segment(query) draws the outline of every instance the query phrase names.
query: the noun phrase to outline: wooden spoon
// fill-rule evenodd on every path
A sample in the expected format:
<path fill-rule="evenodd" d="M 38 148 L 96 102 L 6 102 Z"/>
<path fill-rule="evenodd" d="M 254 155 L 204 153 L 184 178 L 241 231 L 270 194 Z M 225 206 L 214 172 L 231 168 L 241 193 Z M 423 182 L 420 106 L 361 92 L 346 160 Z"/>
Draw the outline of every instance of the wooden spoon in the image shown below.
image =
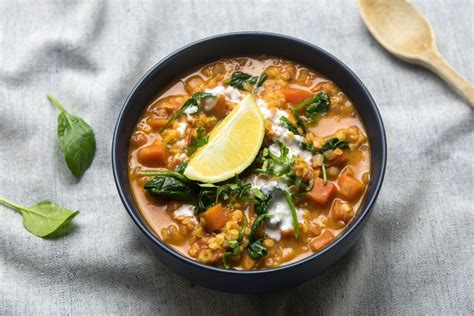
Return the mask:
<path fill-rule="evenodd" d="M 409 0 L 358 0 L 359 8 L 363 20 L 370 32 L 382 46 L 386 48 L 392 54 L 408 62 L 424 66 L 437 74 L 466 99 L 471 106 L 474 107 L 474 86 L 460 75 L 441 55 L 436 46 L 435 39 L 431 26 L 426 18 L 411 4 Z"/>

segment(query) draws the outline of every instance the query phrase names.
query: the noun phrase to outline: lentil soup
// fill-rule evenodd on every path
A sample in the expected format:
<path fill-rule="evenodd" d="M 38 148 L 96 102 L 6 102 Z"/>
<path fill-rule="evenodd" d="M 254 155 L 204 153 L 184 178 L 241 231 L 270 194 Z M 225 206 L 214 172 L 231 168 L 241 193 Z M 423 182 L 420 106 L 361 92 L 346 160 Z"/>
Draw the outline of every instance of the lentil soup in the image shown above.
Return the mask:
<path fill-rule="evenodd" d="M 143 218 L 158 237 L 177 251 L 202 263 L 229 269 L 249 270 L 273 268 L 296 261 L 321 250 L 333 241 L 345 228 L 358 211 L 370 178 L 370 148 L 364 127 L 354 106 L 344 93 L 332 82 L 315 71 L 300 64 L 276 57 L 260 56 L 221 59 L 194 70 L 173 82 L 168 88 L 158 93 L 143 113 L 131 137 L 129 155 L 129 179 L 136 204 Z M 264 125 L 264 135 L 253 162 L 242 171 L 221 182 L 193 181 L 186 176 L 186 169 L 196 156 L 211 148 L 212 136 L 224 123 L 226 117 L 234 115 L 249 94 L 254 102 Z M 234 147 L 229 156 L 237 155 L 240 149 Z M 227 157 L 216 158 L 216 165 Z"/>

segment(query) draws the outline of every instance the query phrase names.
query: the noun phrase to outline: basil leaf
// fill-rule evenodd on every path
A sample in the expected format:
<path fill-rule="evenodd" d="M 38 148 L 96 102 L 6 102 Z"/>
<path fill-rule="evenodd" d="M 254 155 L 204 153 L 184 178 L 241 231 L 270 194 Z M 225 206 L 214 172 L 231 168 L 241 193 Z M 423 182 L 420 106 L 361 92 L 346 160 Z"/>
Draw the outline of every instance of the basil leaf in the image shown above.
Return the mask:
<path fill-rule="evenodd" d="M 254 259 L 259 259 L 266 256 L 268 252 L 267 248 L 263 245 L 263 239 L 259 239 L 249 244 L 249 245 L 247 249 L 249 256 Z"/>
<path fill-rule="evenodd" d="M 198 194 L 198 189 L 196 185 L 188 180 L 182 175 L 176 172 L 164 172 L 157 175 L 151 180 L 146 183 L 144 187 L 147 190 L 153 195 L 157 196 L 161 198 L 174 200 L 181 201 L 190 201 L 195 200 Z"/>
<path fill-rule="evenodd" d="M 214 97 L 214 95 L 210 93 L 198 92 L 194 93 L 192 97 L 185 101 L 185 102 L 182 106 L 178 111 L 174 113 L 164 126 L 160 129 L 160 132 L 162 132 L 178 117 L 188 108 L 194 106 L 198 106 L 198 102 L 203 99 L 211 97 Z"/>
<path fill-rule="evenodd" d="M 80 212 L 74 211 L 64 208 L 57 204 L 48 200 L 45 200 L 29 207 L 21 206 L 1 198 L 0 199 L 0 203 L 5 205 L 21 213 L 24 227 L 32 234 L 39 237 L 47 237 L 54 233 L 67 224 Z"/>
<path fill-rule="evenodd" d="M 334 150 L 339 148 L 340 149 L 344 149 L 349 147 L 349 143 L 346 141 L 342 141 L 337 138 L 329 138 L 324 144 L 320 150 L 320 153 L 323 153 L 328 150 Z"/>
<path fill-rule="evenodd" d="M 196 130 L 197 134 L 197 137 L 192 137 L 192 143 L 188 148 L 188 153 L 191 154 L 195 152 L 198 148 L 203 146 L 207 144 L 208 142 L 209 136 L 204 137 L 205 129 L 201 127 Z"/>
<path fill-rule="evenodd" d="M 47 95 L 48 99 L 61 111 L 58 117 L 58 123 L 57 132 L 60 144 L 60 146 L 65 158 L 67 166 L 75 177 L 81 177 L 91 164 L 93 160 L 96 148 L 96 142 L 93 130 L 86 122 L 77 116 L 69 114 L 52 95 Z"/>
<path fill-rule="evenodd" d="M 295 238 L 297 239 L 299 235 L 299 225 L 298 221 L 296 208 L 294 204 L 293 200 L 290 194 L 286 191 L 282 191 L 283 195 L 285 198 L 289 206 L 291 213 L 293 222 L 293 226 L 294 234 Z"/>

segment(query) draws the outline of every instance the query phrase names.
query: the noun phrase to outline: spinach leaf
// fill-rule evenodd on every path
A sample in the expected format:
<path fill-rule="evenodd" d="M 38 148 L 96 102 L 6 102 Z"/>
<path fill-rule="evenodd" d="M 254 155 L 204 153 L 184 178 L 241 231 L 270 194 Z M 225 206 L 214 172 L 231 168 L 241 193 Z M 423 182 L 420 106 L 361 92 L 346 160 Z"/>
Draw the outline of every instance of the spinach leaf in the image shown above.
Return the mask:
<path fill-rule="evenodd" d="M 201 188 L 198 194 L 196 208 L 195 206 L 194 211 L 197 215 L 198 214 L 206 210 L 215 204 L 216 204 L 216 193 L 215 189 L 209 188 Z"/>
<path fill-rule="evenodd" d="M 186 168 L 188 164 L 188 162 L 183 162 L 183 163 L 179 165 L 176 169 L 176 172 L 183 175 Z"/>
<path fill-rule="evenodd" d="M 272 194 L 264 194 L 260 189 L 256 189 L 254 192 L 257 201 L 254 205 L 254 209 L 257 214 L 262 214 L 266 213 L 272 198 Z M 255 193 L 259 192 L 258 193 L 258 194 Z"/>
<path fill-rule="evenodd" d="M 58 123 L 57 132 L 60 144 L 60 146 L 65 158 L 67 166 L 75 177 L 81 177 L 91 164 L 93 160 L 96 148 L 96 142 L 93 130 L 86 122 L 77 116 L 69 114 L 53 96 L 48 94 L 47 97 L 60 111 L 58 118 Z"/>
<path fill-rule="evenodd" d="M 323 153 L 328 150 L 342 149 L 349 148 L 349 143 L 346 141 L 342 141 L 337 138 L 329 138 L 324 144 L 320 150 L 320 153 Z"/>
<path fill-rule="evenodd" d="M 151 180 L 146 183 L 144 187 L 147 190 L 153 195 L 157 196 L 161 198 L 174 200 L 181 201 L 191 201 L 196 199 L 198 195 L 198 187 L 181 174 L 177 172 L 160 172 L 156 173 L 143 173 L 140 175 L 154 175 L 155 177 Z"/>
<path fill-rule="evenodd" d="M 197 134 L 197 135 L 196 139 L 193 135 L 192 139 L 192 143 L 188 148 L 188 154 L 191 154 L 195 152 L 198 148 L 203 146 L 207 144 L 209 137 L 209 136 L 204 137 L 204 134 L 206 130 L 203 128 L 201 127 L 196 130 Z"/>
<path fill-rule="evenodd" d="M 194 106 L 198 106 L 199 101 L 206 98 L 214 97 L 214 95 L 210 93 L 199 92 L 195 93 L 194 93 L 192 97 L 185 101 L 185 102 L 182 106 L 178 111 L 174 113 L 164 126 L 160 129 L 160 132 L 162 132 L 178 117 L 188 108 Z"/>
<path fill-rule="evenodd" d="M 252 241 L 254 241 L 256 232 L 258 231 L 262 224 L 264 220 L 265 220 L 271 216 L 267 213 L 263 213 L 258 216 L 257 217 L 253 223 L 251 229 L 249 236 L 249 240 Z"/>
<path fill-rule="evenodd" d="M 305 134 L 306 132 L 306 127 L 304 121 L 305 120 L 310 123 L 313 123 L 315 120 L 317 115 L 323 115 L 327 113 L 330 107 L 330 99 L 328 95 L 324 90 L 314 96 L 303 101 L 294 107 L 292 111 L 296 119 L 297 125 Z M 300 113 L 302 110 L 302 116 Z"/>
<path fill-rule="evenodd" d="M 287 129 L 291 132 L 296 135 L 301 135 L 301 133 L 299 132 L 297 127 L 292 124 L 286 117 L 282 116 L 281 118 L 280 116 L 280 120 Z"/>
<path fill-rule="evenodd" d="M 257 200 L 253 193 L 252 187 L 250 183 L 242 183 L 237 174 L 232 182 L 228 182 L 220 185 L 205 183 L 200 185 L 201 189 L 197 206 L 195 210 L 198 213 L 203 211 L 213 205 L 218 203 L 221 200 L 230 204 L 237 200 L 244 202 L 253 204 L 257 203 Z"/>
<path fill-rule="evenodd" d="M 294 235 L 296 239 L 298 238 L 299 234 L 299 225 L 297 215 L 296 208 L 294 204 L 293 200 L 290 194 L 286 191 L 282 191 L 283 195 L 285 198 L 288 204 L 292 215 L 293 225 Z"/>
<path fill-rule="evenodd" d="M 254 259 L 259 259 L 267 255 L 268 251 L 263 244 L 263 238 L 258 239 L 254 238 L 256 233 L 262 225 L 263 221 L 269 217 L 269 213 L 263 213 L 258 216 L 253 223 L 249 236 L 249 244 L 247 248 L 247 251 L 250 257 Z"/>
<path fill-rule="evenodd" d="M 224 83 L 229 84 L 237 89 L 247 91 L 251 91 L 251 88 L 254 84 L 255 86 L 254 90 L 259 88 L 265 82 L 267 78 L 267 74 L 263 73 L 259 76 L 252 76 L 249 74 L 239 71 L 235 71 L 237 72 L 232 73 L 231 78 L 225 80 Z"/>
<path fill-rule="evenodd" d="M 237 240 L 231 240 L 229 243 L 229 247 L 227 251 L 223 254 L 223 263 L 225 268 L 228 269 L 230 268 L 229 260 L 231 256 L 239 256 L 241 252 L 240 248 L 241 244 L 244 234 L 245 228 L 246 230 L 248 223 L 246 217 L 244 213 L 243 220 L 243 224 L 239 232 L 239 236 Z"/>
<path fill-rule="evenodd" d="M 223 253 L 223 260 L 224 268 L 229 270 L 230 266 L 229 260 L 231 256 L 239 256 L 240 254 L 240 243 L 236 240 L 232 240 L 230 241 L 229 242 L 229 247 L 227 251 Z"/>
<path fill-rule="evenodd" d="M 256 82 L 255 89 L 257 89 L 262 86 L 265 81 L 267 80 L 268 76 L 266 73 L 262 73 L 258 78 Z"/>
<path fill-rule="evenodd" d="M 314 151 L 314 146 L 311 142 L 310 144 L 304 142 L 301 144 L 302 148 L 303 149 L 307 151 L 312 152 Z"/>
<path fill-rule="evenodd" d="M 249 256 L 254 259 L 259 259 L 266 256 L 268 252 L 267 248 L 263 245 L 263 239 L 259 239 L 257 240 L 256 240 L 250 244 L 249 245 L 247 249 Z"/>
<path fill-rule="evenodd" d="M 21 206 L 1 198 L 0 199 L 0 203 L 5 205 L 21 213 L 24 227 L 32 234 L 39 237 L 47 237 L 54 233 L 67 224 L 80 212 L 74 211 L 64 208 L 57 204 L 48 200 L 45 200 L 29 207 Z"/>

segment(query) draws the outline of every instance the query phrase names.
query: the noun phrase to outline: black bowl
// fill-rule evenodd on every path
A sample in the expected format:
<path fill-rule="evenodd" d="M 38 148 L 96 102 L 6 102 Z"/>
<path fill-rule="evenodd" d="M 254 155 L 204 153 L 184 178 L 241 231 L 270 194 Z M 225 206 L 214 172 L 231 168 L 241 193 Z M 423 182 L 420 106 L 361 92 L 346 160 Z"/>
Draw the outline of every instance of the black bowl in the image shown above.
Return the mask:
<path fill-rule="evenodd" d="M 351 246 L 360 234 L 367 221 L 382 184 L 385 170 L 387 153 L 384 127 L 377 106 L 366 88 L 354 73 L 343 63 L 327 52 L 307 42 L 283 35 L 257 32 L 245 32 L 220 35 L 204 39 L 182 48 L 165 58 L 144 75 L 132 90 L 119 115 L 113 138 L 112 151 L 112 163 L 116 185 L 122 201 L 130 216 L 139 229 L 145 243 L 159 260 L 170 269 L 194 283 L 216 290 L 235 293 L 257 293 L 275 291 L 295 286 L 311 279 L 339 259 Z M 282 57 L 294 61 L 299 62 L 316 70 L 335 82 L 348 96 L 354 103 L 365 125 L 371 148 L 371 180 L 364 200 L 358 213 L 345 230 L 334 242 L 320 252 L 293 263 L 269 270 L 246 271 L 226 270 L 201 264 L 175 251 L 157 238 L 142 218 L 134 202 L 128 178 L 128 152 L 130 137 L 143 110 L 157 92 L 191 69 L 223 57 L 256 55 L 265 54 Z"/>

